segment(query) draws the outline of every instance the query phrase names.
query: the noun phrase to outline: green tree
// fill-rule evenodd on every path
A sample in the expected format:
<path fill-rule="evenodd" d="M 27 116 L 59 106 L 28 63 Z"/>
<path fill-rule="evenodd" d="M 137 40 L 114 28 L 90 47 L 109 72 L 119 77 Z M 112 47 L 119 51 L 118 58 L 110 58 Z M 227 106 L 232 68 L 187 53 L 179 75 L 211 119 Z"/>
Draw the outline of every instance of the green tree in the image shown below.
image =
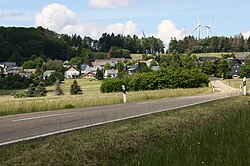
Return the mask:
<path fill-rule="evenodd" d="M 219 62 L 218 67 L 218 71 L 220 76 L 223 76 L 223 78 L 227 78 L 229 70 L 230 70 L 229 65 L 229 63 L 225 60 L 223 60 Z"/>
<path fill-rule="evenodd" d="M 56 60 L 48 59 L 44 67 L 46 71 L 47 70 L 53 70 L 61 72 L 63 72 L 63 61 L 59 60 Z"/>
<path fill-rule="evenodd" d="M 35 96 L 38 97 L 42 97 L 47 95 L 47 90 L 46 90 L 44 82 L 40 82 L 39 84 L 35 89 Z"/>
<path fill-rule="evenodd" d="M 29 97 L 35 97 L 36 90 L 34 84 L 33 83 L 31 84 L 30 85 L 27 92 L 26 91 L 26 96 Z"/>
<path fill-rule="evenodd" d="M 97 67 L 97 72 L 95 78 L 99 80 L 103 80 L 104 75 L 102 70 L 98 68 Z"/>
<path fill-rule="evenodd" d="M 116 65 L 116 70 L 117 68 L 118 72 L 123 72 L 125 68 L 124 65 L 124 63 L 120 61 L 118 61 Z"/>
<path fill-rule="evenodd" d="M 201 69 L 202 67 L 202 72 L 203 72 L 208 75 L 214 74 L 214 67 L 215 67 L 214 63 L 208 60 L 203 63 Z"/>
<path fill-rule="evenodd" d="M 139 73 L 149 72 L 152 70 L 145 64 L 147 63 L 139 63 L 139 65 L 137 71 Z"/>
<path fill-rule="evenodd" d="M 108 63 L 107 62 L 104 66 L 104 71 L 110 69 L 111 69 L 111 65 Z"/>
<path fill-rule="evenodd" d="M 60 95 L 64 95 L 63 91 L 60 86 L 60 80 L 56 80 L 55 85 L 55 95 L 59 96 Z"/>
<path fill-rule="evenodd" d="M 76 80 L 74 80 L 73 84 L 71 86 L 70 93 L 71 95 L 75 95 L 82 94 L 82 92 L 81 88 L 78 84 Z"/>

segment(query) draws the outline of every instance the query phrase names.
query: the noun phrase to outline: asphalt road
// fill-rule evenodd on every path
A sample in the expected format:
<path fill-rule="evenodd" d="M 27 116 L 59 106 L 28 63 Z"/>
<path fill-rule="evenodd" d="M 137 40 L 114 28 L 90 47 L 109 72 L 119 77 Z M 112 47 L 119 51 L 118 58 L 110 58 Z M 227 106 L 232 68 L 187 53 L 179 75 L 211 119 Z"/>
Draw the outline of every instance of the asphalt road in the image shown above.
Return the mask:
<path fill-rule="evenodd" d="M 67 132 L 79 129 L 103 124 L 126 119 L 138 117 L 154 113 L 166 111 L 198 104 L 223 98 L 239 95 L 239 90 L 234 89 L 227 86 L 218 80 L 211 81 L 216 89 L 222 91 L 213 94 L 187 97 L 169 98 L 157 100 L 153 100 L 142 102 L 115 105 L 96 107 L 77 109 L 65 110 L 61 110 L 45 112 L 33 113 L 0 117 L 0 146 L 38 138 L 52 135 L 60 133 Z"/>

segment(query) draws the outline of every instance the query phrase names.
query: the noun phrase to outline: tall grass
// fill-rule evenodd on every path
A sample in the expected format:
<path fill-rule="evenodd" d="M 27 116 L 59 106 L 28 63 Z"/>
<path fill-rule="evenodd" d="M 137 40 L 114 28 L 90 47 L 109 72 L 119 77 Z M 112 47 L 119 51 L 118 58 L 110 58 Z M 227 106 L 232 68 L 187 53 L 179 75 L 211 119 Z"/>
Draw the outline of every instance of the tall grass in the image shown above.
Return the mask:
<path fill-rule="evenodd" d="M 81 79 L 77 80 L 83 91 L 83 95 L 79 95 L 75 96 L 70 95 L 70 86 L 74 80 L 67 80 L 63 83 L 61 87 L 66 95 L 60 96 L 55 96 L 53 90 L 56 88 L 53 86 L 46 88 L 49 92 L 47 97 L 33 98 L 15 98 L 12 96 L 0 96 L 0 116 L 15 114 L 33 112 L 56 110 L 68 108 L 69 104 L 73 108 L 79 108 L 95 106 L 107 105 L 114 104 L 118 104 L 123 102 L 122 93 L 116 93 L 104 94 L 100 92 L 101 81 L 94 81 L 87 79 Z M 211 89 L 207 88 L 198 88 L 196 89 L 168 89 L 156 91 L 151 91 L 131 92 L 127 93 L 127 101 L 131 102 L 150 99 L 157 99 L 171 97 L 187 96 L 191 95 L 204 94 L 211 93 Z"/>
<path fill-rule="evenodd" d="M 92 165 L 152 165 L 225 165 L 249 165 L 250 161 L 249 157 L 250 151 L 250 97 L 234 97 L 190 107 L 156 114 L 129 120 L 104 125 L 63 134 L 42 139 L 3 147 L 0 148 L 0 161 L 1 165 Z"/>
<path fill-rule="evenodd" d="M 243 79 L 239 78 L 241 79 L 229 79 L 223 80 L 223 84 L 224 83 L 234 88 L 241 89 L 243 86 Z M 250 81 L 248 78 L 247 81 L 247 89 L 250 90 Z"/>
<path fill-rule="evenodd" d="M 249 159 L 250 151 L 250 108 L 246 109 L 248 110 L 242 109 L 237 110 L 239 111 L 224 118 L 219 119 L 215 119 L 206 124 L 201 127 L 193 127 L 193 131 L 184 130 L 180 132 L 177 136 L 168 136 L 155 145 L 145 149 L 137 154 L 132 156 L 126 157 L 122 159 L 115 162 L 115 165 L 137 165 L 139 164 L 144 166 L 177 165 L 175 166 L 184 165 L 242 165 L 250 165 L 250 157 Z"/>

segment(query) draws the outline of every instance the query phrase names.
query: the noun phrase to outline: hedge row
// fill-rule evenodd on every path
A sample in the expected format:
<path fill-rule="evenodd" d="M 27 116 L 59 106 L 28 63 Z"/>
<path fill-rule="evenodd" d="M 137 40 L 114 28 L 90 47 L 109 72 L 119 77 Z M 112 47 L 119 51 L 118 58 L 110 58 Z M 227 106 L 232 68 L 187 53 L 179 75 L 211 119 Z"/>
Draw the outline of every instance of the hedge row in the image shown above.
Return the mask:
<path fill-rule="evenodd" d="M 204 87 L 208 86 L 209 80 L 207 75 L 203 73 L 198 69 L 187 69 L 180 68 L 176 69 L 163 69 L 156 72 L 142 73 L 138 73 L 132 76 L 127 76 L 122 79 L 117 78 L 113 79 L 108 79 L 103 82 L 100 89 L 103 93 L 115 92 L 122 91 L 121 86 L 125 85 L 128 91 L 154 90 L 158 89 L 171 88 L 193 88 Z"/>

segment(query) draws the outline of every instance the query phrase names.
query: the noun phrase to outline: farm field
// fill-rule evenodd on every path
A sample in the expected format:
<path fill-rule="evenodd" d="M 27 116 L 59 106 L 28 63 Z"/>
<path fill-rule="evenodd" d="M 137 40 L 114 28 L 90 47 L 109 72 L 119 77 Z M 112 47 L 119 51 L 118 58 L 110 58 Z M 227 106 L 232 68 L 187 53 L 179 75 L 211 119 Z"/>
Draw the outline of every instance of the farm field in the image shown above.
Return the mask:
<path fill-rule="evenodd" d="M 50 137 L 3 147 L 0 148 L 0 163 L 3 165 L 45 165 L 78 165 L 167 165 L 249 165 L 250 143 L 250 97 L 235 97 L 211 102 L 199 105 L 156 114 L 119 122 L 112 123 L 96 127 L 81 130 Z"/>
<path fill-rule="evenodd" d="M 230 86 L 234 88 L 241 89 L 242 89 L 243 83 L 243 79 L 241 78 L 239 79 L 229 79 L 223 80 L 223 84 L 224 82 L 225 84 Z M 247 89 L 250 90 L 250 79 L 247 79 Z"/>
<path fill-rule="evenodd" d="M 10 95 L 6 95 L 0 96 L 0 106 L 1 104 L 0 112 L 0 116 L 23 113 L 44 111 L 65 109 L 72 108 L 79 108 L 95 106 L 107 105 L 114 104 L 118 104 L 123 102 L 123 98 L 122 93 L 114 93 L 104 94 L 100 92 L 101 81 L 97 81 L 89 79 L 77 79 L 78 84 L 80 85 L 83 91 L 83 94 L 74 96 L 70 95 L 70 87 L 73 82 L 73 79 L 66 79 L 64 83 L 61 86 L 65 95 L 59 96 L 55 96 L 54 93 L 55 86 L 46 87 L 49 92 L 46 97 L 34 98 L 15 98 Z M 170 89 L 150 91 L 128 92 L 127 95 L 127 102 L 132 102 L 144 100 L 154 99 L 158 99 L 172 97 L 189 96 L 201 94 L 205 94 L 212 93 L 210 88 L 199 88 L 195 89 Z"/>

